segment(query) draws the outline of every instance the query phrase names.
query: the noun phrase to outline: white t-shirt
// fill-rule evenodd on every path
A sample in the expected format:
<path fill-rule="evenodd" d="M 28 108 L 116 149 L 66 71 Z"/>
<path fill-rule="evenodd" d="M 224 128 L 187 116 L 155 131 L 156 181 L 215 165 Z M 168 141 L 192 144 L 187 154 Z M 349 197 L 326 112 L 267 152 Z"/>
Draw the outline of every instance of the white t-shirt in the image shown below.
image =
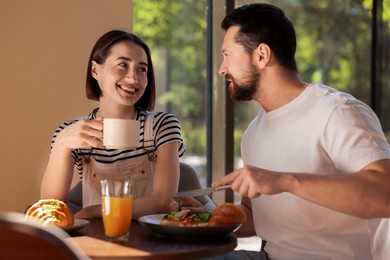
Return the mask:
<path fill-rule="evenodd" d="M 380 124 L 375 114 L 367 105 L 347 94 L 318 83 L 312 83 L 297 98 L 279 109 L 266 113 L 262 108 L 246 130 L 242 139 L 241 148 L 244 164 L 275 171 L 307 173 L 319 175 L 350 174 L 358 171 L 370 163 L 385 158 L 390 158 L 390 147 L 382 132 Z M 390 259 L 390 219 L 378 219 L 366 220 L 340 213 L 304 200 L 289 193 L 283 193 L 276 195 L 264 195 L 252 200 L 252 206 L 256 231 L 261 238 L 267 241 L 265 249 L 272 259 L 384 259 Z"/>

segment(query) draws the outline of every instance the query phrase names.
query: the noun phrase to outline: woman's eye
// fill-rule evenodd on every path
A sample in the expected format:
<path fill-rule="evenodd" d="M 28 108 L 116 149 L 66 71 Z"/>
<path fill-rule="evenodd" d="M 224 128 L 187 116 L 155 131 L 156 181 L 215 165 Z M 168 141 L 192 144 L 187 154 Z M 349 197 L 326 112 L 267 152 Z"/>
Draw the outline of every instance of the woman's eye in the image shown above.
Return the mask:
<path fill-rule="evenodd" d="M 125 68 L 127 68 L 129 66 L 125 63 L 119 63 L 119 66 Z"/>
<path fill-rule="evenodd" d="M 147 72 L 147 68 L 143 67 L 141 68 L 139 68 L 138 71 L 141 72 L 146 73 Z"/>

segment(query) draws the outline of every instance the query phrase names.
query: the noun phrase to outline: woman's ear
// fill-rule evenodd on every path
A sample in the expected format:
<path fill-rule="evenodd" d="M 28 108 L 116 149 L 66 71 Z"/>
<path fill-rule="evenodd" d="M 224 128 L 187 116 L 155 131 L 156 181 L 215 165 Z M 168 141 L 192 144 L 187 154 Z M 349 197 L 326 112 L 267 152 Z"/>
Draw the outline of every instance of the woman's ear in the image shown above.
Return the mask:
<path fill-rule="evenodd" d="M 91 75 L 97 80 L 99 69 L 99 64 L 97 64 L 93 59 L 91 62 Z"/>

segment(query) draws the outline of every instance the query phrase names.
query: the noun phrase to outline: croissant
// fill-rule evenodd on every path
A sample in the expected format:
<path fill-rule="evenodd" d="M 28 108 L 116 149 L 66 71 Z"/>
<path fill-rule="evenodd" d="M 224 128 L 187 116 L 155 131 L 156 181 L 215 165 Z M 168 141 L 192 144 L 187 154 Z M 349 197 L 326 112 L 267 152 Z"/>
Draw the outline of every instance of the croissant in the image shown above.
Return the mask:
<path fill-rule="evenodd" d="M 232 203 L 226 203 L 216 207 L 212 212 L 211 216 L 208 222 L 208 226 L 217 226 L 233 224 L 240 224 L 246 221 L 247 217 L 244 211 L 238 206 Z"/>
<path fill-rule="evenodd" d="M 74 216 L 72 212 L 67 205 L 67 204 L 62 201 L 54 199 L 42 199 L 37 202 L 30 207 L 26 212 L 26 217 L 30 217 L 36 222 L 44 226 L 54 225 L 60 227 L 72 226 L 74 223 Z"/>

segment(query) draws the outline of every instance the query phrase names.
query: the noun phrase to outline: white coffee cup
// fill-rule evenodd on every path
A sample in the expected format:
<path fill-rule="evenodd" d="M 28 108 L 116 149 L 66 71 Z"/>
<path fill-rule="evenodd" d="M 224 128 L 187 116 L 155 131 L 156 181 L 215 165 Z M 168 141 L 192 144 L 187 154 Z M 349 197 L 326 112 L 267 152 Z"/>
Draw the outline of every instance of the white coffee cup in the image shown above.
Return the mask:
<path fill-rule="evenodd" d="M 104 118 L 103 125 L 103 145 L 108 149 L 134 149 L 138 146 L 140 133 L 140 122 L 136 120 L 124 119 L 108 118 Z"/>

